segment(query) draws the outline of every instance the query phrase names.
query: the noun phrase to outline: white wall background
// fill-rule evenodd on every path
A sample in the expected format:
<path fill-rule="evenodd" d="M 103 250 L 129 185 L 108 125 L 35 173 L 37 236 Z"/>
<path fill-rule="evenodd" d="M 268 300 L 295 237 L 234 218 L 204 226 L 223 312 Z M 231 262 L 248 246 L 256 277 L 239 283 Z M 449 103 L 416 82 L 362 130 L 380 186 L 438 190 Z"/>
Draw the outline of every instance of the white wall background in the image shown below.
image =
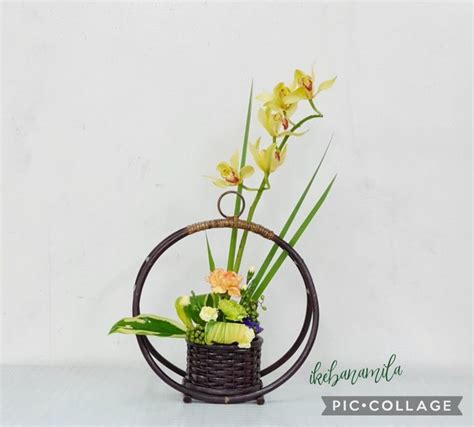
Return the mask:
<path fill-rule="evenodd" d="M 312 125 L 308 134 L 292 141 L 286 165 L 273 176 L 273 189 L 257 212 L 256 221 L 278 231 L 319 159 L 332 131 L 336 137 L 311 200 L 316 198 L 335 172 L 339 174 L 331 195 L 298 247 L 315 276 L 321 304 L 321 329 L 308 365 L 337 358 L 344 366 L 378 366 L 395 352 L 407 372 L 414 368 L 468 369 L 472 357 L 471 294 L 471 6 L 467 4 L 412 4 L 404 3 L 316 4 L 252 3 L 232 4 L 3 3 L 2 85 L 3 129 L 3 275 L 2 290 L 3 362 L 9 364 L 87 365 L 144 363 L 132 336 L 106 336 L 111 323 L 130 312 L 132 285 L 141 262 L 156 243 L 176 229 L 196 221 L 216 217 L 215 201 L 220 192 L 201 176 L 213 174 L 215 165 L 240 146 L 249 86 L 254 78 L 256 94 L 281 80 L 291 80 L 293 68 L 315 68 L 320 79 L 339 75 L 335 88 L 321 96 L 319 106 L 326 118 Z M 147 283 L 143 310 L 172 315 L 174 297 L 191 289 L 205 292 L 206 259 L 202 234 L 167 252 Z M 304 296 L 295 268 L 287 264 L 267 294 L 268 312 L 264 315 L 266 360 L 274 359 L 296 336 L 302 316 Z M 269 245 L 255 238 L 244 265 L 258 264 Z M 166 354 L 182 362 L 184 351 L 181 341 L 157 341 Z M 224 264 L 228 232 L 210 232 L 213 247 Z M 254 119 L 250 139 L 264 134 Z"/>

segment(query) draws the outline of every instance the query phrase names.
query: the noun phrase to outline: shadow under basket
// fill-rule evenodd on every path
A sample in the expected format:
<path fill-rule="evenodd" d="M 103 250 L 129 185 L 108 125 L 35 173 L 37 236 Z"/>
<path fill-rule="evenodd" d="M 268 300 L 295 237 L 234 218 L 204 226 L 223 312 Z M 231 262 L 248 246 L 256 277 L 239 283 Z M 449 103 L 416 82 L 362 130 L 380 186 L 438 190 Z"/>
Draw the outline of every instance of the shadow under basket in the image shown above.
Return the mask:
<path fill-rule="evenodd" d="M 239 348 L 236 344 L 228 345 L 215 344 L 209 345 L 203 345 L 187 342 L 187 365 L 186 374 L 183 379 L 183 384 L 186 388 L 194 391 L 193 395 L 199 395 L 199 392 L 220 396 L 231 396 L 240 395 L 260 390 L 262 386 L 260 375 L 262 337 L 256 337 L 252 342 L 250 348 Z M 192 401 L 191 396 L 184 394 L 183 400 L 188 404 Z M 264 404 L 264 396 L 256 398 L 258 404 Z"/>

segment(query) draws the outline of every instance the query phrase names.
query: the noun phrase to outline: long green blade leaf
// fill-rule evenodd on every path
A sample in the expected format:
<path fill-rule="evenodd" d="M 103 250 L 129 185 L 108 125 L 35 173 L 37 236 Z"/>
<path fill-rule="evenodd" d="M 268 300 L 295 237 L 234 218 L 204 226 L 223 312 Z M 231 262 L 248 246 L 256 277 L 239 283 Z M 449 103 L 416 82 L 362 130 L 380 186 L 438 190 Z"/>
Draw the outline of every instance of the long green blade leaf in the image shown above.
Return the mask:
<path fill-rule="evenodd" d="M 288 231 L 294 220 L 314 181 L 325 158 L 334 136 L 332 134 L 330 140 L 312 176 L 304 190 L 278 236 L 283 239 Z M 254 289 L 255 289 L 265 273 L 274 257 L 278 249 L 278 247 L 275 243 L 270 250 L 265 259 L 254 278 L 247 292 L 251 295 Z"/>
<path fill-rule="evenodd" d="M 150 314 L 140 314 L 139 316 L 127 318 L 124 318 L 115 323 L 108 334 L 116 333 L 140 335 L 150 335 L 162 337 L 169 337 L 184 338 L 186 334 L 186 328 L 178 323 L 170 319 Z"/>
<path fill-rule="evenodd" d="M 248 147 L 249 128 L 250 128 L 251 115 L 253 92 L 253 81 L 252 81 L 250 90 L 244 135 L 241 156 L 240 165 L 241 169 L 244 165 L 245 166 Z M 227 271 L 232 271 L 234 266 L 234 262 L 237 239 L 238 231 L 237 229 L 233 228 L 231 232 L 231 236 L 229 248 L 227 267 Z M 234 215 L 236 216 L 240 212 L 241 204 L 240 198 L 236 197 L 234 208 Z M 242 183 L 237 187 L 237 191 L 240 195 L 242 192 Z"/>
<path fill-rule="evenodd" d="M 327 197 L 336 178 L 335 175 L 326 189 L 320 197 L 296 232 L 288 243 L 293 247 L 298 241 L 301 236 L 305 231 L 312 220 L 324 202 Z M 253 294 L 253 298 L 258 299 L 262 295 L 266 288 L 277 272 L 287 257 L 287 253 L 283 252 L 277 259 L 269 271 Z"/>
<path fill-rule="evenodd" d="M 243 255 L 247 240 L 248 234 L 248 230 L 244 230 L 242 234 L 234 264 L 233 270 L 238 273 L 241 265 Z M 253 202 L 249 209 L 246 220 L 247 222 L 251 222 L 257 206 L 260 200 L 264 190 L 266 182 L 266 178 L 264 177 L 258 190 L 256 194 Z"/>
<path fill-rule="evenodd" d="M 209 270 L 210 272 L 214 271 L 215 267 L 215 264 L 210 246 L 207 234 L 206 232 L 206 241 L 208 260 L 209 266 Z"/>

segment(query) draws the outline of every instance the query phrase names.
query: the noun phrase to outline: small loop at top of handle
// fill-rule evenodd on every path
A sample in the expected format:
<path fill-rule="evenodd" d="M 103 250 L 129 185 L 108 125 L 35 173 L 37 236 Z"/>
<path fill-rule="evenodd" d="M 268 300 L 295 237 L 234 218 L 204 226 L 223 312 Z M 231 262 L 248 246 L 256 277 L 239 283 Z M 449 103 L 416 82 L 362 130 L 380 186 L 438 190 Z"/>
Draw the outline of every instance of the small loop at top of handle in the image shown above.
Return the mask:
<path fill-rule="evenodd" d="M 232 190 L 224 192 L 218 199 L 217 204 L 217 206 L 218 210 L 222 217 L 229 219 L 234 218 L 238 218 L 241 216 L 245 209 L 245 200 L 243 196 L 239 193 L 236 191 Z M 233 215 L 229 216 L 225 215 L 221 208 L 221 202 L 224 197 L 229 194 L 234 194 L 240 199 L 242 203 L 240 211 L 237 215 Z"/>

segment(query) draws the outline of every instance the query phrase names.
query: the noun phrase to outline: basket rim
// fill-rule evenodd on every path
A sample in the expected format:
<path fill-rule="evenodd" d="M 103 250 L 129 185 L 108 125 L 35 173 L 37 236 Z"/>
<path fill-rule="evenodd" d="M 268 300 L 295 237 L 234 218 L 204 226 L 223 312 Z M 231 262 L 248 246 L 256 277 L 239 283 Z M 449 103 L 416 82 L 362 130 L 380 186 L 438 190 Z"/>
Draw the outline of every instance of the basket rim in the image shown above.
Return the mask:
<path fill-rule="evenodd" d="M 253 347 L 260 346 L 261 346 L 264 340 L 261 336 L 256 336 L 251 342 L 251 346 L 250 348 L 246 348 L 238 347 L 238 345 L 234 343 L 232 344 L 199 344 L 191 342 L 187 340 L 186 339 L 186 344 L 189 346 L 193 346 L 203 348 L 229 349 L 232 349 L 242 351 L 248 350 Z"/>

